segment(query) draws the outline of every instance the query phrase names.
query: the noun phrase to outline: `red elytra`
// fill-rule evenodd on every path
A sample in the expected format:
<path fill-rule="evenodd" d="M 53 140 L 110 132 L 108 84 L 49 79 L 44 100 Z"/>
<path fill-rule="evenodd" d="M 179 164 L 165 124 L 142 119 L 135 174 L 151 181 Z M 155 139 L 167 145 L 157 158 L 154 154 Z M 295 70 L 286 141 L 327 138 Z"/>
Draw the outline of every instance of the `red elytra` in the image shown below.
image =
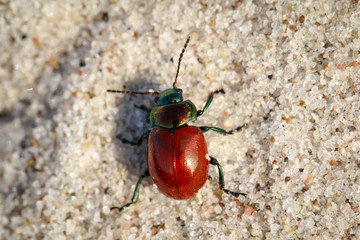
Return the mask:
<path fill-rule="evenodd" d="M 207 146 L 202 132 L 200 128 L 193 126 L 184 126 L 184 127 L 173 129 L 156 128 L 150 131 L 148 142 L 148 170 L 153 181 L 160 191 L 167 196 L 176 199 L 187 199 L 195 195 L 198 190 L 205 184 L 208 172 Z"/>

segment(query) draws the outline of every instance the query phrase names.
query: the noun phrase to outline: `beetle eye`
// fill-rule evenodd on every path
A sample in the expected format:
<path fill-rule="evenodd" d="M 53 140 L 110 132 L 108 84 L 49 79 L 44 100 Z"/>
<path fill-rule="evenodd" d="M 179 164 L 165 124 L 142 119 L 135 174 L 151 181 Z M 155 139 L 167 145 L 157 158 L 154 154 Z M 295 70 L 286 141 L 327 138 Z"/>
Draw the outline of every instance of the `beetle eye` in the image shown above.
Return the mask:
<path fill-rule="evenodd" d="M 156 96 L 154 100 L 157 105 L 159 98 L 159 96 Z"/>

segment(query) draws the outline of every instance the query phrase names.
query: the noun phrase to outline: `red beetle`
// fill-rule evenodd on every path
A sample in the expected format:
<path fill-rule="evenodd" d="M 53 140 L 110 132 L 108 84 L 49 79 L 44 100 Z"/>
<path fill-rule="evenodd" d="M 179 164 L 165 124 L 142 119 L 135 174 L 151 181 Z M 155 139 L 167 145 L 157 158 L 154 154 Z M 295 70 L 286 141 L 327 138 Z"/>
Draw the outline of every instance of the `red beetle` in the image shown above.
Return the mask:
<path fill-rule="evenodd" d="M 189 100 L 183 101 L 182 90 L 176 87 L 177 79 L 180 68 L 181 59 L 189 42 L 190 38 L 188 38 L 181 53 L 179 58 L 177 71 L 173 85 L 173 88 L 167 89 L 161 92 L 138 92 L 118 90 L 106 90 L 109 92 L 135 94 L 150 94 L 156 96 L 155 101 L 157 105 L 153 108 L 149 109 L 144 106 L 136 106 L 149 113 L 148 121 L 153 129 L 146 131 L 139 136 L 136 141 L 130 141 L 117 136 L 124 143 L 135 145 L 140 145 L 144 137 L 148 137 L 148 168 L 139 179 L 136 185 L 131 202 L 121 207 L 112 207 L 111 210 L 117 209 L 121 211 L 133 204 L 138 200 L 139 194 L 139 189 L 143 178 L 150 175 L 154 183 L 163 194 L 174 199 L 187 199 L 191 197 L 205 184 L 208 173 L 208 163 L 217 166 L 219 174 L 219 184 L 221 189 L 226 193 L 237 197 L 241 195 L 246 196 L 246 194 L 234 192 L 224 188 L 224 178 L 222 169 L 216 158 L 207 155 L 207 148 L 203 133 L 209 130 L 215 131 L 221 134 L 232 134 L 237 132 L 247 125 L 246 123 L 236 129 L 229 131 L 220 128 L 203 126 L 203 127 L 188 126 L 187 122 L 196 120 L 209 107 L 213 99 L 213 95 L 224 91 L 223 90 L 215 91 L 210 94 L 204 107 L 202 110 L 197 110 L 194 104 Z"/>

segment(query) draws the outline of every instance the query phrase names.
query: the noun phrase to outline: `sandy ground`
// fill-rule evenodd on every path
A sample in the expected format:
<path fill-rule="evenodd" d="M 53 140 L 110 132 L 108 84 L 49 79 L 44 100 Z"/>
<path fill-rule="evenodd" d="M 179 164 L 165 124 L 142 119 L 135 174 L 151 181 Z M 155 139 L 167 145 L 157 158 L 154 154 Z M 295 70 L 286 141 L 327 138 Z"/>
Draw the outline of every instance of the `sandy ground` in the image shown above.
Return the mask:
<path fill-rule="evenodd" d="M 39 1 L 14 0 L 0 4 L 0 204 L 0 239 L 291 239 L 360 239 L 359 218 L 360 186 L 359 98 L 360 84 L 360 4 L 358 0 L 342 1 L 219 1 L 211 3 L 191 1 L 172 3 L 168 1 Z M 194 198 L 182 201 L 172 200 L 159 193 L 150 178 L 143 181 L 138 203 L 121 213 L 110 211 L 110 207 L 122 205 L 130 201 L 136 182 L 146 167 L 146 144 L 136 147 L 125 145 L 114 137 L 118 134 L 132 140 L 149 127 L 145 120 L 145 113 L 133 105 L 153 106 L 153 97 L 106 93 L 107 89 L 125 89 L 137 91 L 162 90 L 170 87 L 175 76 L 178 57 L 188 35 L 191 40 L 183 58 L 178 84 L 183 89 L 185 99 L 191 99 L 200 110 L 212 90 L 224 89 L 225 94 L 217 94 L 209 109 L 192 125 L 221 127 L 230 130 L 245 123 L 249 125 L 236 135 L 224 136 L 211 131 L 205 134 L 210 155 L 216 157 L 223 167 L 227 189 L 247 193 L 247 197 L 234 198 L 219 190 L 217 170 L 211 165 L 207 182 Z"/>

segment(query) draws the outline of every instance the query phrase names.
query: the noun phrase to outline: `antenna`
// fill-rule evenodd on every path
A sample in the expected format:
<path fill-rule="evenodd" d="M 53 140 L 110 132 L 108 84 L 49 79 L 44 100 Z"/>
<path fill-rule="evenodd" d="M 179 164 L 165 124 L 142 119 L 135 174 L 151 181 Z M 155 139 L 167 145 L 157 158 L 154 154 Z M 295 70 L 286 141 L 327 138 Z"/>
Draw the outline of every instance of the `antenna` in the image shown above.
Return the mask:
<path fill-rule="evenodd" d="M 177 78 L 179 73 L 181 61 L 186 48 L 190 40 L 190 35 L 187 39 L 185 44 L 180 55 L 178 62 L 178 66 L 175 78 L 173 84 L 173 88 L 176 88 Z"/>
<path fill-rule="evenodd" d="M 116 93 L 134 94 L 142 94 L 144 95 L 148 94 L 153 95 L 155 96 L 160 94 L 157 92 L 138 92 L 132 91 L 118 90 L 114 90 L 108 89 L 107 92 Z"/>

